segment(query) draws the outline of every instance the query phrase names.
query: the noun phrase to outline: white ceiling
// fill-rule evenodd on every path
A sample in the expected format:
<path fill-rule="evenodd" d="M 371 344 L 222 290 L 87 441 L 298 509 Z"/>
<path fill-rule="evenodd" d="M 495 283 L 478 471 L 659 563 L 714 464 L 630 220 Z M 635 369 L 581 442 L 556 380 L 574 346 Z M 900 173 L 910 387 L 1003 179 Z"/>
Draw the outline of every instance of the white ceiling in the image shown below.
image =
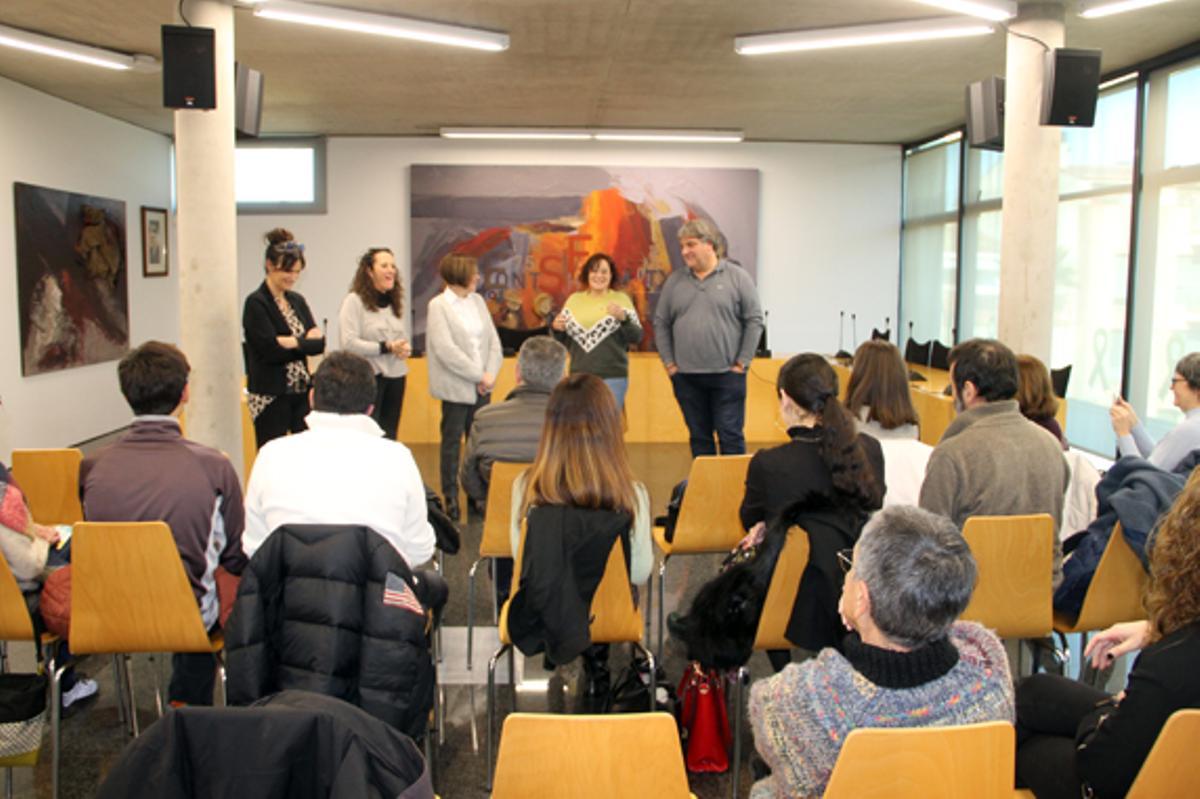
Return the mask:
<path fill-rule="evenodd" d="M 744 130 L 749 140 L 774 141 L 911 142 L 962 123 L 964 85 L 1004 70 L 1004 36 L 754 57 L 736 56 L 732 39 L 738 34 L 902 20 L 945 14 L 910 0 L 394 0 L 323 0 L 327 4 L 506 31 L 512 47 L 504 53 L 486 53 L 306 27 L 254 18 L 248 10 L 235 10 L 236 58 L 265 74 L 263 134 L 430 135 L 443 126 L 521 126 L 719 128 Z M 0 0 L 0 23 L 125 52 L 161 55 L 159 25 L 176 23 L 176 0 Z M 0 75 L 122 120 L 170 134 L 172 114 L 161 107 L 161 75 L 113 72 L 0 47 Z M 1200 0 L 1183 0 L 1095 21 L 1076 17 L 1076 0 L 1066 0 L 1067 46 L 1101 49 L 1105 74 L 1200 40 Z"/>

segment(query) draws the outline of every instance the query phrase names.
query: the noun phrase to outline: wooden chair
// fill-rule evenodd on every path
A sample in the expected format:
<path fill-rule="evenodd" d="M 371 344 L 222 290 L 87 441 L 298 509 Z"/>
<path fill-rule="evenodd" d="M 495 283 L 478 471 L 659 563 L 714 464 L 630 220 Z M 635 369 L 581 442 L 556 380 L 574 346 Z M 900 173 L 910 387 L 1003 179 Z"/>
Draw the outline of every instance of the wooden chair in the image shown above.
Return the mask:
<path fill-rule="evenodd" d="M 614 797 L 653 797 L 657 799 L 686 799 L 690 796 L 678 732 L 674 719 L 667 713 L 650 713 L 595 715 L 574 715 L 511 713 L 504 723 L 492 797 L 496 799 L 522 799 L 553 796 L 568 799 L 610 799 Z"/>
<path fill-rule="evenodd" d="M 735 455 L 731 456 L 702 456 L 694 458 L 689 474 L 687 488 L 680 509 L 672 541 L 666 541 L 664 527 L 654 527 L 652 533 L 654 541 L 662 555 L 658 567 L 658 657 L 662 657 L 665 623 L 664 613 L 665 575 L 667 561 L 675 554 L 721 553 L 730 551 L 745 534 L 739 515 L 739 509 L 744 496 L 746 475 L 751 455 Z M 646 619 L 648 623 L 652 613 L 654 575 L 652 571 L 650 589 L 647 593 Z"/>
<path fill-rule="evenodd" d="M 824 793 L 825 799 L 870 799 L 875 796 L 894 799 L 956 799 L 961 796 L 976 799 L 1009 799 L 1014 796 L 1015 736 L 1013 725 L 1007 722 L 996 721 L 969 725 L 907 728 L 858 728 L 846 737 Z"/>
<path fill-rule="evenodd" d="M 59 788 L 59 758 L 61 714 L 60 679 L 65 668 L 56 665 L 57 636 L 45 632 L 36 639 L 29 611 L 21 590 L 4 557 L 0 556 L 0 641 L 29 641 L 43 648 L 45 663 L 45 672 L 50 680 L 48 706 L 50 718 L 52 750 L 52 796 L 57 799 Z M 0 767 L 36 766 L 38 758 L 38 751 L 23 756 L 0 759 Z M 7 652 L 4 652 L 4 670 L 7 671 Z"/>
<path fill-rule="evenodd" d="M 1200 739 L 1200 709 L 1178 710 L 1169 718 L 1157 738 L 1127 795 L 1127 799 L 1154 799 L 1192 795 L 1200 781 L 1200 760 L 1195 756 Z"/>
<path fill-rule="evenodd" d="M 478 566 L 485 559 L 512 558 L 511 539 L 512 486 L 517 477 L 532 465 L 528 463 L 494 462 L 492 468 L 488 488 L 488 496 L 481 538 L 479 555 L 469 570 L 467 618 L 467 649 L 466 662 L 468 670 L 472 668 L 475 583 L 475 577 Z M 493 589 L 493 624 L 498 620 L 498 609 L 496 605 L 496 593 Z"/>
<path fill-rule="evenodd" d="M 72 651 L 78 654 L 109 654 L 117 656 L 115 674 L 119 694 L 127 690 L 130 721 L 135 738 L 139 733 L 129 657 L 133 653 L 211 652 L 218 655 L 223 648 L 223 637 L 219 632 L 209 638 L 170 529 L 164 521 L 151 522 L 82 522 L 76 525 L 72 538 L 72 589 L 69 640 Z M 161 693 L 156 685 L 161 715 Z"/>
<path fill-rule="evenodd" d="M 1106 628 L 1116 623 L 1146 619 L 1142 600 L 1149 578 L 1140 560 L 1125 540 L 1119 521 L 1114 528 L 1084 597 L 1079 615 L 1073 619 L 1069 614 L 1056 611 L 1053 618 L 1053 628 L 1065 644 L 1067 634 L 1080 633 L 1085 647 L 1088 632 Z M 1081 678 L 1087 667 L 1086 660 L 1081 668 Z"/>
<path fill-rule="evenodd" d="M 643 621 L 641 614 L 634 604 L 628 577 L 628 568 L 619 538 L 611 549 L 602 579 L 593 597 L 591 607 L 590 637 L 593 644 L 608 643 L 630 643 L 642 652 L 647 660 L 650 677 L 649 710 L 655 710 L 656 682 L 656 662 L 654 657 L 642 644 Z M 510 684 L 514 681 L 514 661 L 513 648 L 507 625 L 508 611 L 512 597 L 518 589 L 521 571 L 521 557 L 524 547 L 525 527 L 522 523 L 520 547 L 515 560 L 511 593 L 500 612 L 499 625 L 500 648 L 490 658 L 488 670 L 487 717 L 487 776 L 489 790 L 492 782 L 493 739 L 495 727 L 495 670 L 500 658 L 508 652 Z"/>
<path fill-rule="evenodd" d="M 83 519 L 80 501 L 79 474 L 82 457 L 81 450 L 72 448 L 58 449 L 23 449 L 13 450 L 11 471 L 26 497 L 34 521 L 48 525 L 71 525 Z"/>
<path fill-rule="evenodd" d="M 759 621 L 753 646 L 754 651 L 781 650 L 791 649 L 793 645 L 786 637 L 786 632 L 802 575 L 808 564 L 810 548 L 808 533 L 797 525 L 786 530 L 786 537 L 770 582 Z M 745 687 L 749 682 L 749 670 L 746 665 L 738 668 L 734 685 L 734 717 L 732 721 L 734 745 L 731 774 L 732 795 L 736 797 L 740 780 L 742 721 L 745 714 Z"/>
<path fill-rule="evenodd" d="M 963 534 L 976 561 L 978 577 L 973 596 L 960 618 L 978 622 L 993 630 L 1002 638 L 1043 638 L 1052 634 L 1052 593 L 1054 534 L 1053 519 L 1047 514 L 1004 516 L 977 516 L 968 518 L 963 528 Z"/>

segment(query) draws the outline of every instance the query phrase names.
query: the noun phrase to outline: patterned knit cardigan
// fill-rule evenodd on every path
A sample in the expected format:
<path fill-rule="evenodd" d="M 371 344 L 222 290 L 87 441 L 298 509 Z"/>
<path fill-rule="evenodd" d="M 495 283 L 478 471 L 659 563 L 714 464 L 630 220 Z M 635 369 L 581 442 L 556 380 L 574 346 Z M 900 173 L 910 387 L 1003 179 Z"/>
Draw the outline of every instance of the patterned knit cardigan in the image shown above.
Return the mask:
<path fill-rule="evenodd" d="M 1014 697 L 1007 659 L 1001 641 L 991 632 L 973 622 L 957 622 L 950 630 L 949 641 L 957 651 L 957 662 L 939 676 L 910 688 L 887 688 L 872 682 L 838 651 L 826 648 L 811 660 L 786 667 L 781 673 L 753 684 L 749 707 L 756 747 L 771 770 L 771 775 L 753 785 L 752 799 L 772 797 L 819 797 L 824 791 L 845 738 L 854 728 L 958 725 L 996 720 L 1014 721 Z M 846 648 L 852 659 L 890 660 L 890 669 L 916 673 L 931 667 L 930 646 L 905 654 L 887 652 L 860 643 L 855 635 Z M 943 660 L 954 661 L 954 653 L 943 644 Z"/>

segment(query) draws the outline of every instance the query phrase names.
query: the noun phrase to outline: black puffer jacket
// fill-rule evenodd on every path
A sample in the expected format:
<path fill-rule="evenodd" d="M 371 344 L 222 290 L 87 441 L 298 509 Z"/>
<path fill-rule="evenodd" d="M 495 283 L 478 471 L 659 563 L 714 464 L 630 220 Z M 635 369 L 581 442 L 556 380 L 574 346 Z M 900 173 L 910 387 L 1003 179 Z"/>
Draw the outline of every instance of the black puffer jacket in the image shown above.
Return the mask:
<path fill-rule="evenodd" d="M 272 696 L 250 708 L 187 707 L 170 710 L 125 749 L 96 794 L 99 799 L 127 799 L 131 797 L 229 799 L 272 796 L 299 799 L 433 799 L 430 773 L 412 740 L 355 707 L 336 699 L 300 691 L 289 691 Z"/>
<path fill-rule="evenodd" d="M 424 584 L 416 579 L 390 543 L 367 527 L 347 525 L 285 525 L 275 530 L 254 555 L 244 573 L 225 635 L 229 704 L 244 705 L 281 690 L 302 689 L 344 699 L 415 738 L 423 735 L 433 699 L 435 674 L 426 636 L 426 613 L 404 607 L 404 587 L 425 605 Z M 384 588 L 390 572 L 394 577 L 389 602 L 385 604 Z"/>

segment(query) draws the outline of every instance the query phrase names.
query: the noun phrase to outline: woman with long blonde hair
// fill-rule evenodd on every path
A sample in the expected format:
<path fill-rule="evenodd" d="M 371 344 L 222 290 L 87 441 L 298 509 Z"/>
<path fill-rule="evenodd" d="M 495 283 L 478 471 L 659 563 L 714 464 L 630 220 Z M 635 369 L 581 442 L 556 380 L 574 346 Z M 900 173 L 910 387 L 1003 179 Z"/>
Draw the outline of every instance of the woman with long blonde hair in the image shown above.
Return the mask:
<path fill-rule="evenodd" d="M 513 513 L 510 533 L 513 552 L 519 552 L 521 522 L 532 509 L 543 506 L 557 506 L 587 510 L 615 511 L 630 516 L 629 543 L 629 580 L 635 585 L 644 583 L 649 576 L 652 560 L 649 501 L 645 486 L 634 480 L 623 441 L 621 417 L 612 393 L 599 377 L 584 373 L 569 376 L 558 384 L 551 393 L 538 451 L 531 467 L 514 481 L 512 500 Z M 584 665 L 589 678 L 588 694 L 607 696 L 609 679 L 606 665 L 607 645 L 599 645 L 584 651 Z"/>
<path fill-rule="evenodd" d="M 1125 796 L 1164 724 L 1175 710 L 1200 707 L 1200 675 L 1194 665 L 1200 661 L 1200 471 L 1196 469 L 1149 541 L 1150 581 L 1144 601 L 1149 620 L 1118 624 L 1093 637 L 1085 652 L 1097 669 L 1109 666 L 1117 657 L 1140 648 L 1123 692 L 1113 696 L 1060 676 L 1040 674 L 1023 681 L 1017 689 L 1017 785 L 1032 788 L 1038 797 Z"/>

